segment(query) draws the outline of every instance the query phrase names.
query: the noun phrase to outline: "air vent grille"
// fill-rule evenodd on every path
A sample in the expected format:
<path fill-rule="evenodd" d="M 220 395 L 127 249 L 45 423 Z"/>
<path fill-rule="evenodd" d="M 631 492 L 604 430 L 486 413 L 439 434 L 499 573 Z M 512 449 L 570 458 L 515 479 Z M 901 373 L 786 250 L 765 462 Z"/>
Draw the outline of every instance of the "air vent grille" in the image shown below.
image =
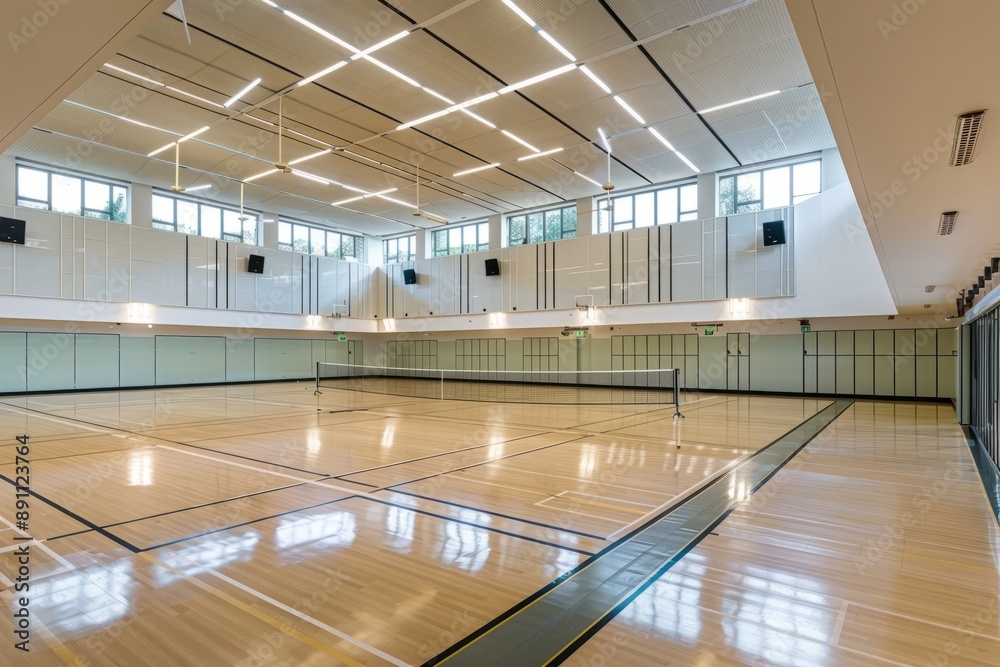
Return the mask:
<path fill-rule="evenodd" d="M 929 285 L 925 286 L 925 292 L 927 293 L 931 293 L 935 290 L 936 286 L 934 285 Z"/>
<path fill-rule="evenodd" d="M 977 144 L 983 125 L 986 109 L 961 115 L 957 118 L 956 130 L 950 162 L 951 166 L 961 166 L 969 164 L 975 159 Z"/>
<path fill-rule="evenodd" d="M 946 212 L 942 214 L 938 230 L 938 234 L 944 236 L 952 234 L 954 230 L 957 221 L 958 213 L 957 211 L 952 211 L 950 212 Z"/>

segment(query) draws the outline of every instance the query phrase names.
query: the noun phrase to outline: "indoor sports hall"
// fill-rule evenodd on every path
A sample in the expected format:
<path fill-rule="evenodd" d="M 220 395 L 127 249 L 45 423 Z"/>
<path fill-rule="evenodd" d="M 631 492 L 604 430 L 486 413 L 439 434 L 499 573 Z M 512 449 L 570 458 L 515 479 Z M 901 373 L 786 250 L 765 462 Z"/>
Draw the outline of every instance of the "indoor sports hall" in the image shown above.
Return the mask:
<path fill-rule="evenodd" d="M 1000 664 L 1000 290 L 1000 242 L 993 195 L 1000 159 L 996 132 L 999 5 L 980 0 L 90 0 L 10 0 L 0 10 L 5 103 L 0 115 L 0 666 L 155 667 L 842 667 L 995 667 Z"/>

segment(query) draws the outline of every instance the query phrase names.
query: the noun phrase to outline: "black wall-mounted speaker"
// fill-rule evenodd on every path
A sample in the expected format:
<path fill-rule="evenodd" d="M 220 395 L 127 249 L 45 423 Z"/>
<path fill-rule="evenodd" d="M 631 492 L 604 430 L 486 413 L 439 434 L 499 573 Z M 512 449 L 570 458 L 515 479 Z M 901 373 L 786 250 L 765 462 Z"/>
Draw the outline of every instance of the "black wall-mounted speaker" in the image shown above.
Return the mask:
<path fill-rule="evenodd" d="M 763 222 L 763 238 L 765 247 L 786 244 L 785 228 L 784 221 Z"/>
<path fill-rule="evenodd" d="M 26 222 L 22 220 L 12 219 L 13 218 L 0 217 L 0 242 L 19 244 L 25 245 Z"/>
<path fill-rule="evenodd" d="M 485 271 L 487 276 L 500 276 L 500 265 L 498 259 L 492 258 L 494 259 L 485 259 Z"/>
<path fill-rule="evenodd" d="M 404 283 L 407 285 L 413 285 L 417 284 L 417 275 L 415 269 L 404 269 L 403 271 Z"/>
<path fill-rule="evenodd" d="M 264 270 L 265 257 L 263 256 L 250 254 L 248 261 L 248 273 L 263 274 Z"/>

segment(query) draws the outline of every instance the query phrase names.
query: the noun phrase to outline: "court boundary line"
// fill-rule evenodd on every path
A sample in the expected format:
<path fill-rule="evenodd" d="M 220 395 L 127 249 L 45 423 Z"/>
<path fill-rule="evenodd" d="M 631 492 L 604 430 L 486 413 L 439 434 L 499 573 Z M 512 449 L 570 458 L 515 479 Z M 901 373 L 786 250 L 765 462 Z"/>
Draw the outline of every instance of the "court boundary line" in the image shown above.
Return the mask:
<path fill-rule="evenodd" d="M 475 523 L 469 521 L 403 505 L 396 504 L 370 495 L 354 497 L 377 503 L 410 511 L 421 514 L 438 518 L 445 521 L 466 525 L 484 530 L 562 550 L 572 552 L 589 557 L 593 556 L 594 552 L 549 542 L 541 539 L 519 534 L 504 530 Z"/>
<path fill-rule="evenodd" d="M 571 529 L 558 527 L 529 519 L 521 518 L 489 510 L 485 510 L 478 508 L 405 491 L 384 489 L 380 490 L 389 493 L 395 493 L 445 505 L 496 516 L 504 519 L 511 520 L 561 532 L 606 542 L 606 538 Z"/>
<path fill-rule="evenodd" d="M 551 582 L 457 642 L 424 663 L 421 667 L 434 667 L 486 634 L 539 599 L 547 593 L 610 551 L 655 523 L 685 503 L 696 494 L 718 482 L 728 470 L 723 470 L 701 483 L 696 489 L 683 496 L 677 496 L 673 504 L 635 529 L 608 545 L 593 556 L 555 579 Z M 746 462 L 759 452 L 771 447 L 825 409 L 823 408 L 773 441 L 756 452 L 739 460 L 739 463 Z M 707 535 L 733 510 L 729 510 L 724 516 L 717 519 L 715 523 L 707 528 L 703 535 Z M 769 480 L 769 476 L 762 480 L 762 484 Z M 652 577 L 649 582 L 656 581 Z"/>

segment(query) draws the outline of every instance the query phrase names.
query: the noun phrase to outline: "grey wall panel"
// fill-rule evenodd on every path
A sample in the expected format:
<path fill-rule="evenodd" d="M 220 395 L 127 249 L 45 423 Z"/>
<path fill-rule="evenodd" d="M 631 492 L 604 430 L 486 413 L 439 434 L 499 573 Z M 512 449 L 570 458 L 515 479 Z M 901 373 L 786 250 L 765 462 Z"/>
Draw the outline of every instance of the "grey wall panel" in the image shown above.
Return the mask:
<path fill-rule="evenodd" d="M 155 339 L 151 337 L 121 337 L 119 342 L 120 348 L 120 369 L 121 387 L 145 387 L 155 385 Z"/>
<path fill-rule="evenodd" d="M 855 358 L 852 356 L 838 356 L 836 359 L 836 377 L 835 381 L 836 385 L 836 393 L 844 395 L 852 395 L 856 393 L 855 386 Z"/>
<path fill-rule="evenodd" d="M 817 358 L 817 388 L 819 393 L 824 394 L 835 394 L 837 389 L 836 380 L 836 358 L 831 356 L 821 356 Z"/>
<path fill-rule="evenodd" d="M 75 385 L 76 389 L 101 388 L 116 388 L 120 386 L 120 342 L 118 334 L 77 334 L 75 356 Z"/>
<path fill-rule="evenodd" d="M 874 356 L 858 356 L 854 358 L 855 395 L 870 396 L 875 394 L 874 365 Z"/>
<path fill-rule="evenodd" d="M 28 333 L 27 338 L 27 391 L 42 391 L 71 389 L 75 387 L 75 338 L 72 334 L 60 333 Z"/>
<path fill-rule="evenodd" d="M 897 397 L 911 397 L 916 396 L 916 358 L 912 356 L 895 356 L 895 391 L 894 395 Z"/>
<path fill-rule="evenodd" d="M 0 333 L 0 393 L 25 391 L 27 387 L 27 370 L 26 366 L 27 344 L 27 333 Z"/>
<path fill-rule="evenodd" d="M 957 389 L 959 380 L 958 365 L 958 357 L 942 357 L 937 358 L 938 370 L 937 368 L 938 390 L 938 396 L 940 397 L 956 399 L 958 395 Z"/>
<path fill-rule="evenodd" d="M 937 396 L 938 388 L 938 365 L 936 356 L 919 356 L 915 358 L 916 385 L 915 390 L 916 396 L 933 398 Z"/>
<path fill-rule="evenodd" d="M 875 395 L 882 396 L 893 396 L 895 392 L 895 368 L 894 357 L 888 356 L 874 356 L 875 382 Z M 876 335 L 876 345 L 878 345 L 878 338 Z M 889 335 L 893 334 L 890 330 Z"/>
<path fill-rule="evenodd" d="M 728 370 L 727 337 L 723 335 L 702 337 L 698 339 L 698 374 L 697 379 L 690 377 L 690 372 L 688 364 L 689 357 L 676 354 L 672 358 L 673 365 L 683 369 L 682 378 L 684 387 L 697 387 L 704 390 L 724 390 L 728 388 Z M 674 336 L 675 340 L 680 337 Z"/>
<path fill-rule="evenodd" d="M 169 336 L 155 336 L 156 372 L 156 385 L 178 385 L 226 382 L 226 339 L 221 337 Z"/>

